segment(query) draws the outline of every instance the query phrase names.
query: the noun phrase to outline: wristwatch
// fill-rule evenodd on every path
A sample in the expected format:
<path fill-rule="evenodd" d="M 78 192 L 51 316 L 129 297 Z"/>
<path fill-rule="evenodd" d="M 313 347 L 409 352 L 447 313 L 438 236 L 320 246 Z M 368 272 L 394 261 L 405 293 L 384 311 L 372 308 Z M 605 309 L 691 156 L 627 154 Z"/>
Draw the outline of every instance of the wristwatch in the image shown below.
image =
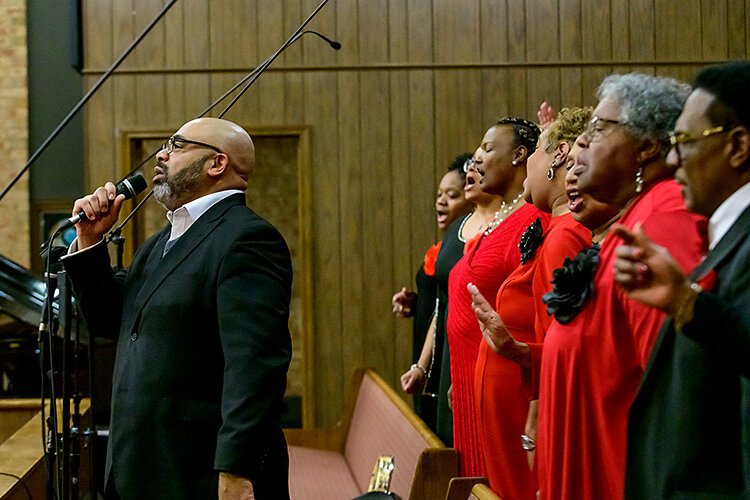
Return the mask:
<path fill-rule="evenodd" d="M 527 435 L 522 433 L 521 438 L 521 445 L 523 449 L 530 452 L 535 450 L 535 440 Z"/>

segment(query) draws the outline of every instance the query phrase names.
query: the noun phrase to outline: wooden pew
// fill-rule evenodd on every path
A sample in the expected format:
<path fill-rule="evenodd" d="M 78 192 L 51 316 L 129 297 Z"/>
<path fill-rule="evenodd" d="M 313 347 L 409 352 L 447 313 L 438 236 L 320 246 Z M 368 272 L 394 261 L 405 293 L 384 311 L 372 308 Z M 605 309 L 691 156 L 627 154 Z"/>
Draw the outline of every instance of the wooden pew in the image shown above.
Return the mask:
<path fill-rule="evenodd" d="M 494 493 L 486 484 L 482 483 L 475 484 L 466 500 L 501 500 L 501 498 Z"/>
<path fill-rule="evenodd" d="M 477 486 L 485 486 L 489 492 L 489 481 L 486 477 L 481 476 L 477 477 L 455 477 L 450 480 L 447 494 L 444 500 L 465 500 L 468 498 L 472 498 L 471 494 Z"/>
<path fill-rule="evenodd" d="M 341 419 L 335 427 L 311 429 L 285 429 L 289 446 L 290 464 L 290 493 L 293 500 L 328 498 L 352 498 L 365 492 L 378 456 L 393 455 L 395 466 L 390 489 L 404 500 L 444 499 L 450 478 L 457 475 L 458 463 L 455 449 L 446 447 L 413 411 L 373 369 L 361 368 L 355 371 Z"/>

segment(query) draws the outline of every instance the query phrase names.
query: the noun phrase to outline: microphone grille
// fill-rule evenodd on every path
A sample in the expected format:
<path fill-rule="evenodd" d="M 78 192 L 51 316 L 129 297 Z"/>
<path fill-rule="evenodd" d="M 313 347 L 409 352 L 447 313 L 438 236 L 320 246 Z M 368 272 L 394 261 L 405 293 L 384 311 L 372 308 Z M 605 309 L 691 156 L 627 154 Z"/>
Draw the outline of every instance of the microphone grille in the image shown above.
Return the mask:
<path fill-rule="evenodd" d="M 144 177 L 141 173 L 137 172 L 132 174 L 121 181 L 117 186 L 117 190 L 118 194 L 125 194 L 127 200 L 135 197 L 135 196 L 146 189 L 147 183 Z"/>

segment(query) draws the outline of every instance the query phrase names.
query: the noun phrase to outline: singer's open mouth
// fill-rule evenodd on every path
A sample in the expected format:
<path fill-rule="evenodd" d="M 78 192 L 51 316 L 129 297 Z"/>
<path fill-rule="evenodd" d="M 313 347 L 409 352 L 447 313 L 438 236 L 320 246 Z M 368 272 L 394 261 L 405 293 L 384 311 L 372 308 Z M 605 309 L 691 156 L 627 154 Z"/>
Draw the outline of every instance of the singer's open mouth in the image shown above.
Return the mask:
<path fill-rule="evenodd" d="M 152 180 L 154 183 L 161 182 L 162 182 L 165 176 L 165 171 L 161 166 L 157 165 L 154 168 L 154 175 Z"/>

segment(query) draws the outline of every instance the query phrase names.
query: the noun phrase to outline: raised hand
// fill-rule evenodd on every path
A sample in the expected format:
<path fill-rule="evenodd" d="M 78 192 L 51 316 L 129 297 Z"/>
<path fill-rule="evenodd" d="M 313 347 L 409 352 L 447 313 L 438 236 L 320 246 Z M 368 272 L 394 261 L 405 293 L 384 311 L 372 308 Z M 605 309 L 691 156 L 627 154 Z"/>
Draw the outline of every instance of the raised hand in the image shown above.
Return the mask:
<path fill-rule="evenodd" d="M 400 291 L 394 294 L 392 298 L 393 314 L 398 317 L 409 317 L 413 315 L 413 309 L 417 296 L 417 294 L 403 287 Z"/>
<path fill-rule="evenodd" d="M 472 298 L 472 308 L 479 322 L 480 329 L 485 341 L 496 354 L 502 354 L 505 345 L 513 340 L 507 331 L 499 315 L 484 297 L 475 285 L 468 283 L 467 288 Z"/>
<path fill-rule="evenodd" d="M 116 222 L 126 195 L 116 195 L 116 189 L 114 183 L 108 182 L 104 186 L 97 188 L 93 193 L 75 201 L 72 212 L 73 216 L 83 212 L 85 216 L 76 225 L 78 249 L 83 249 L 100 241 L 102 237 Z"/>
<path fill-rule="evenodd" d="M 481 332 L 485 341 L 494 352 L 508 359 L 525 367 L 530 367 L 530 352 L 527 344 L 516 341 L 507 330 L 500 316 L 483 296 L 476 286 L 469 282 L 467 288 L 472 298 L 472 308 L 479 322 Z"/>
<path fill-rule="evenodd" d="M 554 109 L 547 101 L 543 101 L 537 113 L 538 122 L 542 130 L 543 130 L 553 123 L 556 117 L 556 114 Z"/>
<path fill-rule="evenodd" d="M 649 239 L 641 225 L 637 223 L 631 231 L 619 223 L 612 227 L 612 233 L 625 242 L 615 250 L 617 258 L 614 265 L 615 279 L 622 288 L 634 299 L 673 315 L 691 292 L 690 283 L 666 248 L 659 246 Z"/>

